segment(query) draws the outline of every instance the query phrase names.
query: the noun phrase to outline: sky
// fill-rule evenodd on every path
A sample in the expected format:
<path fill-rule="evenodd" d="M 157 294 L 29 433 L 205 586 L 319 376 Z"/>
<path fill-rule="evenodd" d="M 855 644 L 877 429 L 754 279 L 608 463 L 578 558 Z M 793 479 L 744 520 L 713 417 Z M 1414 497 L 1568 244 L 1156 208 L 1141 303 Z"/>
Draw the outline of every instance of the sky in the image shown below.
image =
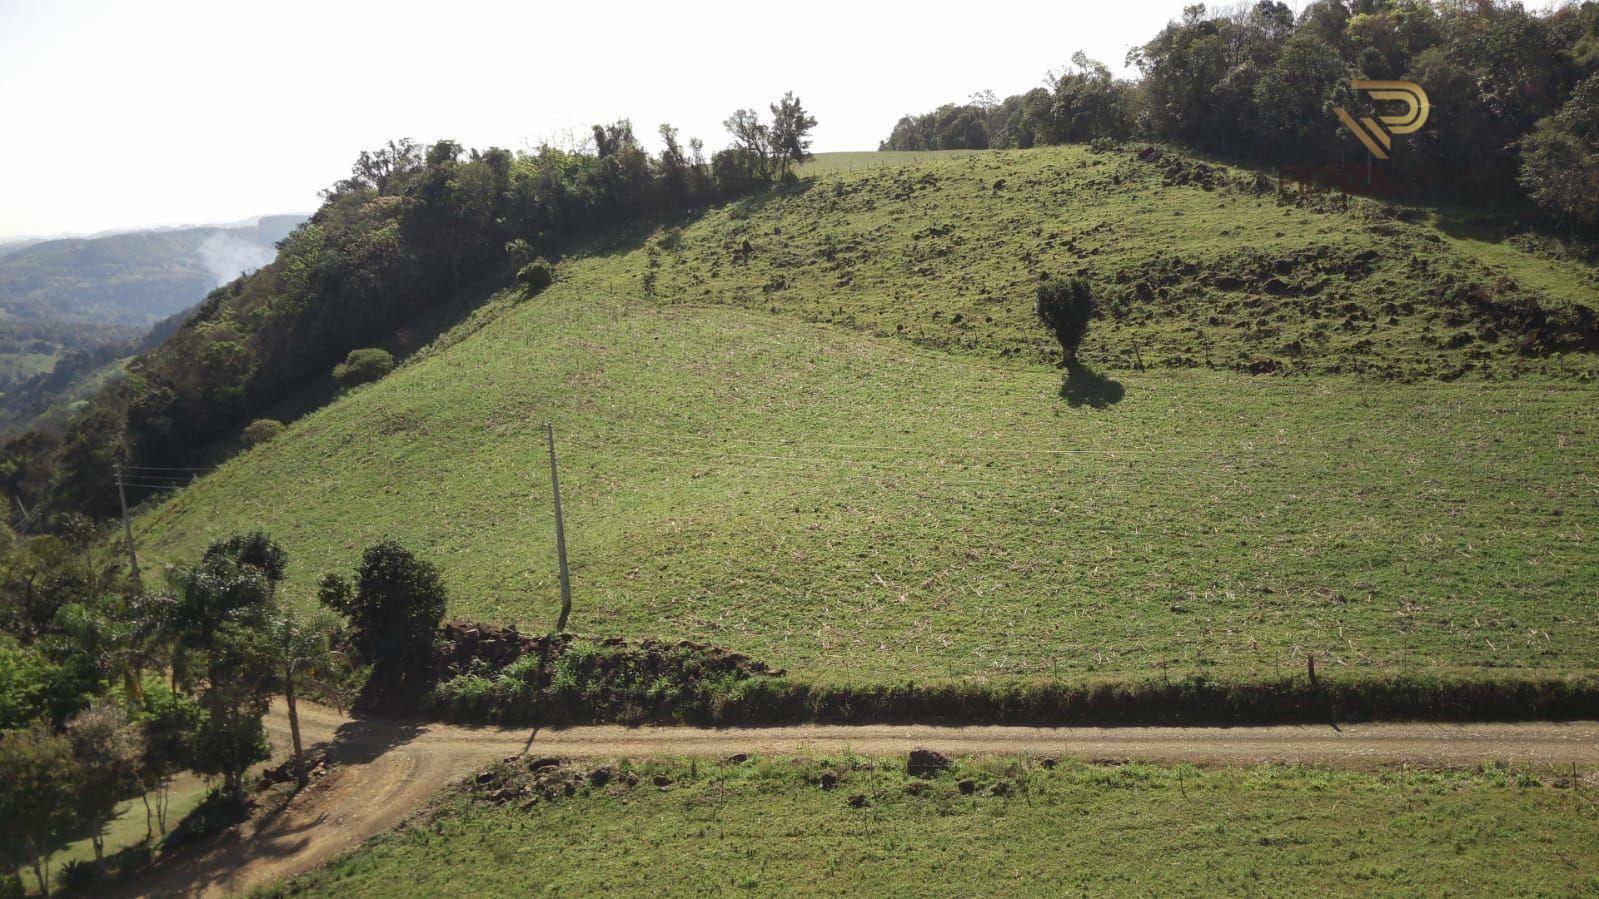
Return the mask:
<path fill-rule="evenodd" d="M 1183 0 L 1036 3 L 993 0 L 979 4 L 812 2 L 790 6 L 749 2 L 629 3 L 347 2 L 340 0 L 145 0 L 0 0 L 0 238 L 237 221 L 264 214 L 312 211 L 319 191 L 346 174 L 357 152 L 401 136 L 427 141 L 448 137 L 472 147 L 530 148 L 543 140 L 586 134 L 588 124 L 628 117 L 641 136 L 667 121 L 716 150 L 727 143 L 720 122 L 739 106 L 760 108 L 792 89 L 818 120 L 813 151 L 872 150 L 900 117 L 991 89 L 1001 96 L 1033 88 L 1080 49 L 1122 73 L 1125 54 L 1182 11 Z"/>

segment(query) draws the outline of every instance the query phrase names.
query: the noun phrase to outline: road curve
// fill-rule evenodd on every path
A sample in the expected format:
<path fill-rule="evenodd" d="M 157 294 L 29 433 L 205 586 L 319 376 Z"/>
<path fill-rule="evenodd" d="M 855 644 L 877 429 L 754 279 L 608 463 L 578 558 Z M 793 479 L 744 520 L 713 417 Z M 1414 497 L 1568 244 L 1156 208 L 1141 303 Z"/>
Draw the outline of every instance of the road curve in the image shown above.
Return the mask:
<path fill-rule="evenodd" d="M 1502 724 L 1389 724 L 1212 728 L 1072 728 L 801 725 L 789 727 L 720 729 L 600 726 L 532 729 L 473 727 L 380 719 L 355 720 L 327 707 L 301 705 L 302 736 L 308 744 L 325 743 L 336 763 L 332 772 L 287 802 L 244 825 L 237 837 L 180 854 L 151 875 L 130 885 L 128 895 L 219 896 L 251 889 L 320 865 L 399 823 L 440 788 L 490 762 L 522 753 L 579 759 L 817 753 L 893 754 L 924 746 L 950 754 L 1072 756 L 1095 760 L 1181 761 L 1202 764 L 1297 763 L 1362 768 L 1402 765 L 1455 766 L 1497 761 L 1538 766 L 1599 765 L 1599 722 Z M 280 702 L 266 721 L 279 758 L 289 741 L 286 713 Z"/>

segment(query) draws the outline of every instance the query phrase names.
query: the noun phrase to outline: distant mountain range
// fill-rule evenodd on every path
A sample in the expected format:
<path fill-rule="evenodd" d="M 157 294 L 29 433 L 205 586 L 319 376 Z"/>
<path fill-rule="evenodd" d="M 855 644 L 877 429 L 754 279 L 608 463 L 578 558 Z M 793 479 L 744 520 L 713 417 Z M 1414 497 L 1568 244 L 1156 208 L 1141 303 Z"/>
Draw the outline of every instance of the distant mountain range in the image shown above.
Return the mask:
<path fill-rule="evenodd" d="M 247 270 L 261 267 L 275 258 L 275 244 L 306 218 L 298 215 L 266 216 L 249 225 L 151 230 L 97 237 L 23 241 L 0 248 L 0 310 L 7 318 L 106 325 L 149 325 L 195 303 L 213 288 Z"/>
<path fill-rule="evenodd" d="M 17 431 L 73 397 L 84 383 L 99 382 L 115 373 L 124 358 L 157 342 L 177 326 L 183 314 L 216 287 L 275 259 L 275 244 L 306 219 L 304 215 L 274 215 L 235 225 L 166 228 L 69 238 L 18 238 L 0 244 L 0 435 Z"/>

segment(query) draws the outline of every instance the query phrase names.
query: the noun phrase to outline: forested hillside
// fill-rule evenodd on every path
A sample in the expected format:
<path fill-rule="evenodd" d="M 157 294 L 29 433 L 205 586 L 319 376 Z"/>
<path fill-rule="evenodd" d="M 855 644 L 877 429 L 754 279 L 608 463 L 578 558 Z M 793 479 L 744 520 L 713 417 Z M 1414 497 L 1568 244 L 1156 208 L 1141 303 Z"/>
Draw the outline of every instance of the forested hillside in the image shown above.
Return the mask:
<path fill-rule="evenodd" d="M 117 508 L 112 478 L 117 461 L 148 467 L 192 465 L 217 441 L 238 436 L 247 423 L 301 397 L 355 349 L 381 350 L 402 356 L 415 349 L 425 313 L 444 314 L 486 277 L 549 271 L 538 255 L 595 228 L 680 211 L 793 178 L 792 165 L 803 158 L 813 120 L 790 94 L 774 105 L 769 124 L 752 111 L 739 109 L 727 122 L 736 144 L 706 160 L 699 140 L 684 146 L 670 126 L 660 127 L 664 151 L 652 158 L 625 121 L 594 127 L 592 153 L 546 147 L 525 155 L 496 148 L 469 152 L 450 140 L 423 147 L 404 140 L 361 155 L 350 176 L 327 190 L 321 210 L 281 241 L 277 261 L 213 291 L 167 342 L 127 364 L 127 376 L 103 390 L 77 414 L 63 435 L 30 435 L 12 442 L 5 453 L 8 488 L 29 504 L 105 517 Z"/>
<path fill-rule="evenodd" d="M 1366 153 L 1340 123 L 1334 110 L 1367 108 L 1351 81 L 1400 79 L 1420 84 L 1433 105 L 1424 129 L 1399 139 L 1391 161 L 1380 166 L 1383 187 L 1403 194 L 1500 205 L 1536 204 L 1555 222 L 1589 229 L 1599 223 L 1599 3 L 1559 4 L 1543 11 L 1514 4 L 1412 0 L 1316 0 L 1296 16 L 1286 3 L 1262 0 L 1233 7 L 1195 5 L 1127 57 L 1141 75 L 1136 81 L 1115 80 L 1106 65 L 1078 53 L 1070 66 L 1048 73 L 1045 86 L 999 100 L 990 92 L 897 122 L 882 149 L 1018 148 L 1107 138 L 1164 140 L 1234 160 L 1302 170 L 1366 167 Z M 1351 185 L 1364 179 L 1343 175 Z"/>

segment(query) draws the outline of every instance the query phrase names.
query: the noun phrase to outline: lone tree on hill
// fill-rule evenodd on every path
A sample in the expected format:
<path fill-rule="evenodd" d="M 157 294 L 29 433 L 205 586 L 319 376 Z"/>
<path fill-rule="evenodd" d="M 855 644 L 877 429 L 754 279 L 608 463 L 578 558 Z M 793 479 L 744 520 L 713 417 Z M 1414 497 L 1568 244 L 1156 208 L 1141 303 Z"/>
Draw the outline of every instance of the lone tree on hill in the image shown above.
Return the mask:
<path fill-rule="evenodd" d="M 769 133 L 770 144 L 779 169 L 779 176 L 787 176 L 791 166 L 802 164 L 811 158 L 809 133 L 817 124 L 817 120 L 806 111 L 797 97 L 789 90 L 779 102 L 770 106 L 773 118 Z"/>
<path fill-rule="evenodd" d="M 734 145 L 729 151 L 762 182 L 786 177 L 793 167 L 810 159 L 810 133 L 818 121 L 804 109 L 799 99 L 790 90 L 779 102 L 768 105 L 773 117 L 771 124 L 762 122 L 756 109 L 739 109 L 722 123 L 734 140 Z"/>
<path fill-rule="evenodd" d="M 1039 286 L 1035 311 L 1039 319 L 1052 330 L 1062 348 L 1062 361 L 1058 367 L 1069 369 L 1075 368 L 1078 362 L 1078 349 L 1086 334 L 1095 309 L 1091 286 L 1086 279 L 1078 277 L 1063 279 L 1048 279 Z"/>

